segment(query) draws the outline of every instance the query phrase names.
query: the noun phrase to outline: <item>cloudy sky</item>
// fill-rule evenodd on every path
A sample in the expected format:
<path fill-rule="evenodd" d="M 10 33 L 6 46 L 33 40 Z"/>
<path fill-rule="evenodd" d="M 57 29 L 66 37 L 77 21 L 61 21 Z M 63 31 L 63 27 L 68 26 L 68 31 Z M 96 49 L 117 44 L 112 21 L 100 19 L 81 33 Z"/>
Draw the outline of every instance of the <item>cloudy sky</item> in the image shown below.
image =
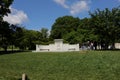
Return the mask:
<path fill-rule="evenodd" d="M 51 29 L 51 27 L 57 18 L 62 16 L 69 15 L 76 17 L 82 18 L 81 19 L 85 17 L 89 17 L 88 11 L 94 12 L 92 11 L 94 11 L 98 8 L 102 10 L 106 8 L 113 9 L 111 8 L 118 7 L 120 4 L 120 0 L 14 0 L 13 4 L 10 7 L 12 13 L 7 16 L 4 17 L 4 20 L 7 21 L 12 24 L 20 24 L 24 26 L 28 29 L 39 30 L 44 27 L 45 28 Z"/>

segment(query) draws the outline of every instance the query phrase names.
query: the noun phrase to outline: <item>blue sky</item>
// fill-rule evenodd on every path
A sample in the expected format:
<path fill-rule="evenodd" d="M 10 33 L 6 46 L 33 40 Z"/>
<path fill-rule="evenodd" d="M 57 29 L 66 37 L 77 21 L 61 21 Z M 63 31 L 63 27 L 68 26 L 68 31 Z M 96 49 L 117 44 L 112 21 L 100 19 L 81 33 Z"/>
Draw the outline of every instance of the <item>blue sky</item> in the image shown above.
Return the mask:
<path fill-rule="evenodd" d="M 85 17 L 89 17 L 88 11 L 94 12 L 92 11 L 94 11 L 98 8 L 102 10 L 106 8 L 112 9 L 110 8 L 118 7 L 120 4 L 120 0 L 14 0 L 14 1 L 10 8 L 12 12 L 12 13 L 7 16 L 4 17 L 4 20 L 10 22 L 8 23 L 17 24 L 21 24 L 21 25 L 26 27 L 24 28 L 35 30 L 39 30 L 44 27 L 45 28 L 51 29 L 51 27 L 57 18 L 62 16 L 69 15 L 76 17 L 79 17 L 80 19 Z"/>

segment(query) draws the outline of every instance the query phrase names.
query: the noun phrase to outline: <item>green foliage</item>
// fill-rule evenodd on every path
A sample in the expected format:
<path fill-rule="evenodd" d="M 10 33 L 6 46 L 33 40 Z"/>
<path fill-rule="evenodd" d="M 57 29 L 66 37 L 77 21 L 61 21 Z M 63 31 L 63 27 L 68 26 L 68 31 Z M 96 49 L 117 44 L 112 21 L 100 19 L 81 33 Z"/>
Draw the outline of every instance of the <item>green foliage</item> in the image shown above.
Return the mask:
<path fill-rule="evenodd" d="M 9 6 L 12 4 L 13 0 L 0 0 L 0 47 L 3 47 L 5 50 L 6 52 L 7 48 L 7 47 L 11 41 L 12 40 L 8 40 L 12 37 L 12 32 L 13 32 L 11 28 L 10 29 L 10 24 L 4 21 L 3 22 L 3 18 L 6 14 L 7 16 L 7 13 L 11 13 L 10 12 Z"/>
<path fill-rule="evenodd" d="M 58 38 L 62 38 L 72 44 L 77 43 L 81 43 L 85 42 L 89 40 L 97 40 L 97 38 L 98 38 L 96 34 L 93 33 L 93 29 L 91 29 L 90 24 L 91 19 L 87 18 L 82 19 L 80 20 L 79 18 L 75 18 L 71 16 L 62 16 L 64 17 L 59 17 L 59 18 L 55 20 L 57 21 L 53 24 L 51 32 L 51 36 L 53 39 Z"/>
<path fill-rule="evenodd" d="M 10 11 L 9 6 L 12 4 L 13 0 L 0 0 L 0 22 L 1 22 L 4 15 L 8 15 L 6 14 L 11 12 Z"/>
<path fill-rule="evenodd" d="M 69 41 L 67 42 L 71 44 L 78 43 L 77 38 L 76 40 L 77 35 L 76 37 L 76 32 L 72 31 L 74 32 L 71 32 L 65 35 L 64 39 L 67 41 Z"/>
<path fill-rule="evenodd" d="M 14 30 L 15 30 L 12 25 L 11 25 L 7 22 L 2 22 L 2 25 L 4 26 L 0 26 L 0 47 L 4 48 L 6 50 L 8 45 L 12 45 L 14 36 Z"/>
<path fill-rule="evenodd" d="M 16 31 L 15 35 L 16 33 L 16 46 L 23 50 L 30 49 L 28 50 L 33 50 L 34 49 L 35 51 L 36 45 L 37 44 L 49 44 L 50 40 L 49 42 L 48 35 L 48 29 L 44 28 L 43 28 L 39 31 L 32 30 L 28 30 L 24 28 L 18 27 L 20 28 Z"/>
<path fill-rule="evenodd" d="M 119 77 L 120 73 L 120 56 L 119 51 L 82 51 L 80 52 L 75 52 L 57 53 L 33 53 L 29 52 L 13 54 L 0 55 L 0 79 L 3 80 L 17 80 L 21 79 L 21 75 L 24 73 L 26 73 L 27 74 L 29 79 L 32 80 L 119 80 L 120 76 Z"/>
<path fill-rule="evenodd" d="M 48 36 L 48 29 L 44 28 L 43 27 L 40 31 L 42 35 L 42 38 L 47 38 Z"/>
<path fill-rule="evenodd" d="M 62 38 L 67 34 L 73 31 L 76 31 L 80 21 L 79 18 L 75 18 L 71 16 L 62 16 L 64 17 L 60 17 L 57 19 L 56 20 L 52 27 L 51 33 L 50 37 L 54 39 L 58 39 Z"/>
<path fill-rule="evenodd" d="M 120 14 L 119 16 L 120 12 L 120 7 L 116 7 L 118 8 L 114 8 L 111 10 L 110 11 L 107 7 L 105 10 L 101 10 L 97 9 L 94 13 L 90 13 L 91 17 L 91 28 L 93 28 L 93 32 L 97 35 L 98 35 L 98 37 L 99 41 L 106 42 L 108 44 L 112 43 L 112 44 L 116 42 L 118 39 L 119 41 L 120 34 L 119 36 L 120 32 L 120 22 L 119 24 L 120 20 Z"/>
<path fill-rule="evenodd" d="M 40 41 L 39 39 L 40 43 L 44 43 L 42 44 L 49 42 L 49 36 L 48 29 L 46 28 L 41 28 L 40 33 L 39 31 L 40 37 Z"/>
<path fill-rule="evenodd" d="M 101 44 L 101 46 L 104 42 L 106 45 L 106 47 L 107 49 L 108 45 L 113 44 L 120 41 L 120 11 L 120 7 L 116 7 L 118 8 L 114 8 L 110 10 L 107 8 L 103 10 L 98 10 L 100 9 L 95 10 L 93 13 L 89 12 L 89 13 L 91 17 L 89 18 L 85 18 L 80 20 L 79 18 L 75 18 L 71 16 L 65 16 L 57 18 L 55 22 L 52 27 L 51 34 L 51 38 L 56 39 L 56 38 L 60 38 L 64 39 L 70 43 L 82 43 L 88 41 L 96 41 L 96 42 Z"/>
<path fill-rule="evenodd" d="M 49 37 L 48 29 L 44 28 L 43 28 L 39 31 L 32 30 L 28 30 L 18 25 L 11 25 L 8 23 L 3 21 L 2 18 L 4 14 L 5 16 L 8 12 L 9 14 L 9 7 L 12 3 L 13 0 L 1 0 L 0 2 L 0 6 L 2 6 L 0 9 L 0 18 L 1 16 L 0 23 L 0 47 L 4 48 L 6 51 L 8 46 L 14 46 L 18 47 L 23 50 L 29 49 L 30 50 L 35 49 L 35 45 L 38 44 L 45 44 L 54 43 L 50 41 L 52 41 L 55 39 L 64 39 L 64 42 L 67 42 L 71 44 L 79 43 L 81 44 L 89 41 L 99 43 L 99 45 L 101 45 L 105 44 L 105 48 L 107 49 L 108 45 L 114 45 L 115 42 L 120 42 L 120 7 L 114 8 L 110 10 L 107 8 L 103 10 L 98 10 L 100 9 L 95 10 L 93 13 L 89 12 L 89 13 L 91 17 L 89 18 L 84 18 L 82 19 L 76 18 L 72 16 L 66 16 L 60 17 L 56 19 L 55 23 L 53 23 L 51 31 Z M 1 12 L 2 10 L 2 14 Z"/>

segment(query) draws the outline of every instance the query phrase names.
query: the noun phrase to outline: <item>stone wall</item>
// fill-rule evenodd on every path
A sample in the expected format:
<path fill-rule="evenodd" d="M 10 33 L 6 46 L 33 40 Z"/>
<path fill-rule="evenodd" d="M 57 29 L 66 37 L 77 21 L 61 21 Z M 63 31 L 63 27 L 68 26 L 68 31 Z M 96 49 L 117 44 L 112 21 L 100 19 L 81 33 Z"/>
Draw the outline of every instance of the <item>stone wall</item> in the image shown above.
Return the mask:
<path fill-rule="evenodd" d="M 120 43 L 115 43 L 115 47 L 116 49 L 120 49 Z"/>
<path fill-rule="evenodd" d="M 63 43 L 63 39 L 55 39 L 54 41 L 56 42 L 54 44 L 44 45 L 36 45 L 36 52 L 39 52 L 46 51 L 44 52 L 49 51 L 56 51 L 54 52 L 58 51 L 56 52 L 69 51 L 79 51 L 79 44 L 75 44 L 69 45 L 71 44 L 65 44 Z"/>

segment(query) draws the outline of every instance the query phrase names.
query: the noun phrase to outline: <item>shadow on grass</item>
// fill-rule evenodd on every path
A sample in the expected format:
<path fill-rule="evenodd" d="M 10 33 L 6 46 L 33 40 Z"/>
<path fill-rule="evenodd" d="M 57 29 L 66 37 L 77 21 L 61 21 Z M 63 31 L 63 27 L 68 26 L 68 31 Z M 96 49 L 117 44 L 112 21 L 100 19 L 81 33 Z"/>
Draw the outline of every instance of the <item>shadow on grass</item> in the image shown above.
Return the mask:
<path fill-rule="evenodd" d="M 28 50 L 16 50 L 12 51 L 0 51 L 0 55 L 11 54 L 13 54 L 25 52 L 31 52 Z"/>
<path fill-rule="evenodd" d="M 97 49 L 99 50 L 94 50 L 97 51 L 120 51 L 120 49 Z"/>

